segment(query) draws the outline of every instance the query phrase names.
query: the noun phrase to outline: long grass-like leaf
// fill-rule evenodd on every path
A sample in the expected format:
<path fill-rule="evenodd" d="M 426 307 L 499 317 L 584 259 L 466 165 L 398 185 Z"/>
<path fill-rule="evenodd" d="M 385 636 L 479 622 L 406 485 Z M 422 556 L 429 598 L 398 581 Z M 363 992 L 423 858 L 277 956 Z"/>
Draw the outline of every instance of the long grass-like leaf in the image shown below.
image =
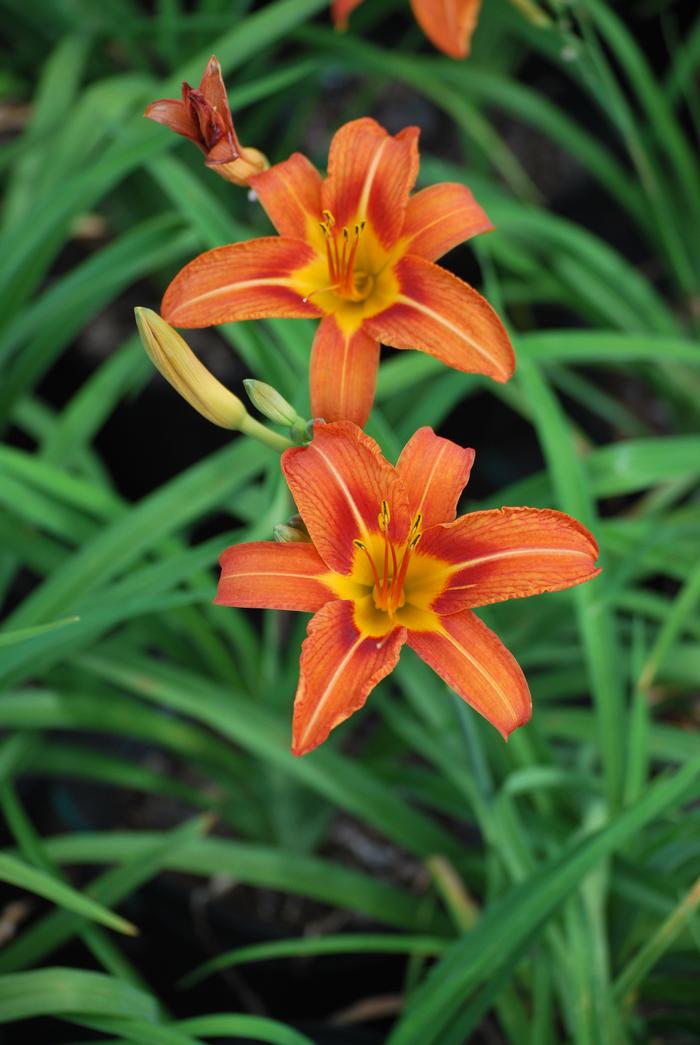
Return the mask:
<path fill-rule="evenodd" d="M 283 940 L 236 949 L 217 956 L 198 967 L 181 980 L 182 988 L 193 986 L 214 973 L 241 963 L 264 961 L 288 957 L 359 953 L 416 954 L 431 956 L 441 953 L 449 943 L 444 939 L 435 937 L 355 933 L 308 938 Z"/>
<path fill-rule="evenodd" d="M 18 888 L 37 894 L 74 913 L 84 916 L 125 934 L 133 935 L 138 931 L 132 924 L 89 898 L 83 896 L 65 884 L 53 878 L 42 871 L 7 854 L 0 853 L 0 879 Z"/>
<path fill-rule="evenodd" d="M 37 1016 L 64 1013 L 91 1013 L 144 1019 L 156 1022 L 158 1015 L 158 1007 L 155 999 L 130 985 L 99 973 L 67 968 L 47 968 L 33 971 L 0 976 L 0 1022 L 5 1023 Z"/>
<path fill-rule="evenodd" d="M 464 1003 L 470 991 L 496 973 L 532 936 L 563 900 L 577 888 L 585 874 L 599 861 L 622 846 L 652 819 L 688 800 L 697 790 L 700 773 L 700 759 L 696 759 L 673 776 L 660 780 L 633 806 L 623 812 L 599 832 L 575 844 L 491 907 L 474 930 L 451 947 L 413 997 L 397 1027 L 390 1036 L 391 1045 L 414 1045 L 441 1041 L 441 1031 Z"/>

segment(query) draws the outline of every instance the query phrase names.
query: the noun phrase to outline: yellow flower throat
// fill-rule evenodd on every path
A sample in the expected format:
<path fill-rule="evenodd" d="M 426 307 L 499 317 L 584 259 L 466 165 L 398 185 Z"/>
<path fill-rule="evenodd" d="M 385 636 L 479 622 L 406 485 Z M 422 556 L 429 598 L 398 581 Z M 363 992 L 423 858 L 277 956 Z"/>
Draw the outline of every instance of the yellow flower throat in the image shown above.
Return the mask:
<path fill-rule="evenodd" d="M 363 635 L 380 639 L 397 627 L 404 626 L 415 631 L 439 631 L 440 619 L 431 606 L 444 589 L 449 575 L 449 564 L 431 555 L 417 550 L 422 536 L 422 513 L 416 515 L 406 537 L 395 543 L 389 532 L 390 513 L 387 501 L 382 499 L 378 518 L 379 532 L 370 533 L 363 539 L 353 539 L 354 554 L 350 572 L 346 574 L 330 572 L 322 579 L 338 598 L 354 602 L 354 624 Z"/>

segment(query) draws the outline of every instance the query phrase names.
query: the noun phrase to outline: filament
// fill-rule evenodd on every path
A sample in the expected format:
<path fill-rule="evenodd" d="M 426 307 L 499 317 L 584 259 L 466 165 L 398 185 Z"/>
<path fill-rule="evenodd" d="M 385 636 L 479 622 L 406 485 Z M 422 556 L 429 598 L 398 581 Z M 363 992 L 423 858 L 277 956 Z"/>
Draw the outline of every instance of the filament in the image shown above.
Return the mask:
<path fill-rule="evenodd" d="M 339 231 L 334 216 L 330 210 L 324 209 L 322 213 L 323 219 L 319 224 L 325 240 L 326 261 L 331 284 L 327 289 L 336 290 L 341 296 L 357 301 L 362 300 L 365 295 L 360 294 L 356 284 L 355 263 L 360 239 L 366 223 L 355 224 L 352 236 L 346 225 Z M 303 300 L 308 301 L 311 295 Z"/>
<path fill-rule="evenodd" d="M 377 608 L 386 611 L 392 618 L 400 602 L 412 555 L 422 536 L 421 526 L 422 522 L 422 513 L 417 513 L 409 530 L 399 564 L 394 543 L 389 533 L 390 512 L 387 500 L 382 500 L 377 518 L 379 529 L 383 537 L 383 556 L 381 576 L 373 555 L 364 543 L 358 539 L 353 541 L 354 546 L 363 552 L 369 561 L 374 582 L 375 600 Z"/>

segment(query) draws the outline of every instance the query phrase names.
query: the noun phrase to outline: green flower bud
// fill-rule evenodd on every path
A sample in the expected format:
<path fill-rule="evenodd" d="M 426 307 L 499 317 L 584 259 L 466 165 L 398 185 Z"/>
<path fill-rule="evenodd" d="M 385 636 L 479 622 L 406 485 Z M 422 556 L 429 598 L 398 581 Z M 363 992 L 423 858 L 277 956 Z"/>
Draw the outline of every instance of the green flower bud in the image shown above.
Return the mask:
<path fill-rule="evenodd" d="M 294 409 L 275 388 L 264 382 L 253 379 L 245 379 L 243 383 L 250 401 L 260 413 L 275 423 L 289 427 L 295 425 L 300 419 L 297 413 Z"/>

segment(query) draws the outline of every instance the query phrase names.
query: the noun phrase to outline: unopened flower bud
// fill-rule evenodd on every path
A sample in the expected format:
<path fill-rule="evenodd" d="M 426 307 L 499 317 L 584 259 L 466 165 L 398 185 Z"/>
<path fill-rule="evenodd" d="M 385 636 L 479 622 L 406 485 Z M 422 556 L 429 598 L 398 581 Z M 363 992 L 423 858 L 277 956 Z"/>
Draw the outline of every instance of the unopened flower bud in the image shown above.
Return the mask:
<path fill-rule="evenodd" d="M 150 309 L 137 307 L 135 311 L 136 322 L 143 345 L 153 364 L 179 394 L 196 410 L 209 421 L 225 429 L 238 430 L 248 416 L 243 402 L 231 392 L 200 362 L 181 335 L 160 316 Z"/>
<path fill-rule="evenodd" d="M 300 419 L 297 413 L 294 409 L 274 387 L 264 382 L 253 379 L 244 379 L 243 383 L 250 401 L 260 413 L 275 423 L 290 427 L 296 424 Z"/>
<path fill-rule="evenodd" d="M 290 543 L 307 542 L 308 538 L 300 531 L 293 528 L 285 524 L 276 524 L 273 528 L 273 536 L 275 541 L 279 543 Z"/>
<path fill-rule="evenodd" d="M 296 514 L 289 519 L 287 524 L 278 524 L 273 527 L 273 534 L 275 541 L 282 543 L 289 543 L 310 542 L 310 537 L 307 529 L 300 515 Z"/>
<path fill-rule="evenodd" d="M 288 521 L 288 525 L 303 532 L 306 538 L 310 541 L 311 539 L 307 528 L 300 514 L 296 513 L 290 517 Z"/>
<path fill-rule="evenodd" d="M 257 149 L 242 146 L 237 138 L 219 62 L 213 55 L 208 62 L 198 88 L 193 88 L 186 82 L 182 84 L 182 95 L 180 99 L 158 99 L 148 106 L 144 115 L 194 142 L 205 156 L 206 165 L 227 180 L 240 186 L 246 186 L 250 178 L 269 167 L 267 157 Z"/>

